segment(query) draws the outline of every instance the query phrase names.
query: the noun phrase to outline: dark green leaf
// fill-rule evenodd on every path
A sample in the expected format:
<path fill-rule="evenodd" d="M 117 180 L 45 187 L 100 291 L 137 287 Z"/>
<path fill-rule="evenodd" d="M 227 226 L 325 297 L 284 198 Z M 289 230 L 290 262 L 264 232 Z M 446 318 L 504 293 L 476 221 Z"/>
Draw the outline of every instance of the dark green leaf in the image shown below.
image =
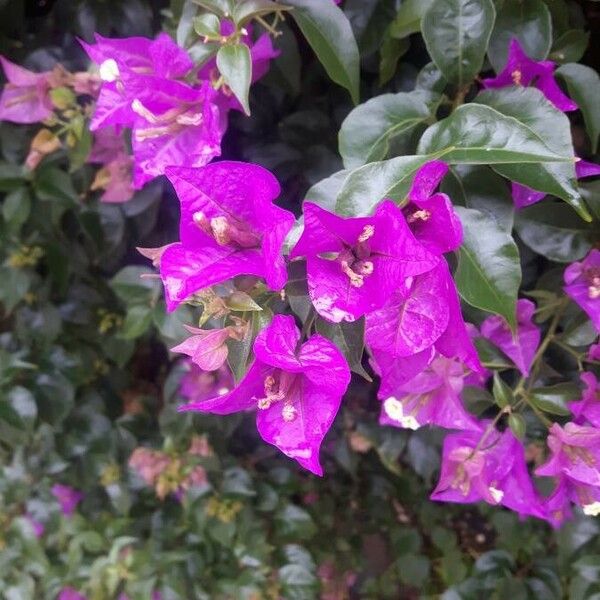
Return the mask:
<path fill-rule="evenodd" d="M 433 4 L 434 0 L 404 0 L 401 4 L 395 18 L 390 27 L 390 34 L 396 38 L 404 38 L 413 33 L 419 32 L 421 28 L 421 19 L 429 7 Z"/>
<path fill-rule="evenodd" d="M 469 208 L 476 209 L 495 220 L 499 227 L 509 233 L 512 231 L 514 219 L 514 203 L 506 181 L 487 167 L 475 165 L 455 165 L 449 172 L 442 182 L 442 190 L 449 195 L 453 202 Z"/>
<path fill-rule="evenodd" d="M 478 164 L 534 163 L 545 162 L 572 162 L 572 155 L 560 155 L 550 149 L 544 141 L 530 129 L 514 118 L 505 116 L 490 107 L 474 103 L 459 106 L 450 116 L 431 126 L 424 133 L 417 149 L 417 154 L 430 154 L 443 151 L 444 160 L 453 163 Z"/>
<path fill-rule="evenodd" d="M 564 80 L 568 88 L 569 94 L 578 105 L 583 115 L 587 131 L 591 141 L 592 152 L 596 154 L 598 147 L 598 139 L 600 135 L 600 105 L 596 100 L 600 95 L 600 77 L 595 70 L 587 66 L 573 63 L 569 63 L 561 66 L 556 70 L 555 74 Z"/>
<path fill-rule="evenodd" d="M 291 14 L 332 80 L 348 90 L 355 104 L 359 103 L 359 51 L 351 27 L 344 13 L 331 1 L 324 2 L 320 0 L 291 0 L 285 4 L 293 7 Z"/>
<path fill-rule="evenodd" d="M 423 16 L 421 26 L 422 32 L 429 54 L 446 79 L 461 88 L 470 83 L 481 69 L 494 23 L 495 17 L 495 9 L 492 0 L 435 0 Z"/>
<path fill-rule="evenodd" d="M 488 54 L 489 59 L 496 72 L 500 71 L 506 63 L 509 43 L 512 38 L 517 38 L 526 54 L 534 60 L 546 59 L 552 43 L 552 27 L 550 11 L 542 0 L 512 0 L 503 3 L 497 14 L 496 22 L 490 40 Z"/>
<path fill-rule="evenodd" d="M 332 323 L 321 318 L 316 319 L 316 331 L 335 343 L 346 359 L 352 371 L 358 374 L 369 382 L 373 381 L 362 366 L 362 360 L 364 343 L 365 317 L 353 322 Z"/>
<path fill-rule="evenodd" d="M 511 87 L 506 89 L 484 91 L 476 98 L 477 102 L 490 106 L 508 117 L 513 117 L 533 132 L 556 154 L 571 158 L 571 162 L 530 165 L 525 164 L 501 165 L 494 167 L 499 173 L 510 179 L 537 190 L 553 194 L 565 200 L 585 218 L 589 215 L 579 193 L 575 176 L 574 153 L 571 136 L 569 119 L 551 103 L 547 100 L 542 92 L 534 88 Z"/>
<path fill-rule="evenodd" d="M 460 294 L 464 300 L 473 306 L 494 313 L 502 315 L 512 327 L 516 326 L 516 302 L 521 279 L 521 270 L 518 249 L 511 236 L 491 218 L 476 210 L 457 207 L 457 211 L 463 224 L 464 240 L 459 250 L 459 258 L 455 279 Z"/>
<path fill-rule="evenodd" d="M 513 404 L 514 402 L 514 397 L 511 389 L 501 378 L 498 372 L 494 372 L 493 381 L 493 394 L 496 404 L 502 409 Z"/>
<path fill-rule="evenodd" d="M 511 430 L 516 437 L 521 440 L 525 439 L 526 431 L 526 423 L 524 419 L 521 414 L 515 413 L 511 413 L 508 418 L 508 424 Z"/>
<path fill-rule="evenodd" d="M 31 199 L 27 188 L 20 187 L 7 194 L 4 199 L 2 206 L 2 215 L 10 230 L 16 233 L 27 220 L 29 216 L 31 208 Z"/>
<path fill-rule="evenodd" d="M 406 39 L 396 39 L 390 36 L 389 32 L 385 33 L 383 42 L 380 48 L 379 77 L 379 85 L 383 86 L 393 78 L 396 72 L 399 59 L 409 50 L 410 42 Z"/>
<path fill-rule="evenodd" d="M 410 93 L 386 94 L 374 98 L 360 105 L 350 112 L 342 124 L 339 134 L 339 149 L 346 169 L 354 169 L 367 163 L 386 159 L 392 138 L 408 134 L 415 126 L 431 117 L 431 111 L 427 103 L 429 95 L 423 92 L 412 92 Z"/>
<path fill-rule="evenodd" d="M 529 395 L 530 400 L 538 409 L 555 415 L 566 416 L 571 415 L 567 406 L 567 402 L 578 400 L 581 394 L 577 384 L 570 382 L 566 382 L 552 386 L 542 387 L 533 389 Z"/>
<path fill-rule="evenodd" d="M 590 33 L 579 29 L 574 29 L 564 32 L 554 43 L 549 58 L 554 61 L 561 63 L 573 62 L 574 63 L 578 61 L 582 58 L 589 43 Z"/>
<path fill-rule="evenodd" d="M 275 523 L 279 536 L 291 539 L 295 541 L 309 539 L 316 533 L 316 525 L 308 512 L 298 506 L 289 504 L 276 513 L 275 518 Z"/>
<path fill-rule="evenodd" d="M 236 98 L 239 100 L 246 114 L 249 115 L 250 111 L 248 98 L 252 74 L 252 64 L 249 47 L 243 43 L 236 44 L 229 44 L 221 47 L 217 53 L 216 59 L 218 68 L 226 83 L 231 89 Z"/>
<path fill-rule="evenodd" d="M 545 201 L 518 211 L 515 224 L 515 228 L 523 241 L 533 250 L 542 256 L 554 261 L 566 263 L 581 259 L 585 256 L 592 246 L 593 231 L 589 225 L 583 221 L 566 206 Z"/>

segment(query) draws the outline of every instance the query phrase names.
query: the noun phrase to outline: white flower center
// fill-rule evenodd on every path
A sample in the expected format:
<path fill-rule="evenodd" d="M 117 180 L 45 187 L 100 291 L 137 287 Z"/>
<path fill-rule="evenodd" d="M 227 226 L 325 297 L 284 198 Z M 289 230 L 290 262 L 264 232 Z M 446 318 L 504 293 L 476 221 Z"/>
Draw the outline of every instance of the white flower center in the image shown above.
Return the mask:
<path fill-rule="evenodd" d="M 598 501 L 589 504 L 583 506 L 583 513 L 589 516 L 596 516 L 600 515 L 600 502 Z"/>
<path fill-rule="evenodd" d="M 114 59 L 107 59 L 100 64 L 99 70 L 99 74 L 102 81 L 109 82 L 113 82 L 118 79 L 120 74 L 118 66 Z"/>
<path fill-rule="evenodd" d="M 496 503 L 500 503 L 503 498 L 504 494 L 504 492 L 503 491 L 493 487 L 490 487 L 489 490 L 492 497 Z"/>
<path fill-rule="evenodd" d="M 387 415 L 392 419 L 400 423 L 402 427 L 414 430 L 418 429 L 420 425 L 415 417 L 411 415 L 404 415 L 404 408 L 401 402 L 393 396 L 384 401 L 384 409 Z"/>

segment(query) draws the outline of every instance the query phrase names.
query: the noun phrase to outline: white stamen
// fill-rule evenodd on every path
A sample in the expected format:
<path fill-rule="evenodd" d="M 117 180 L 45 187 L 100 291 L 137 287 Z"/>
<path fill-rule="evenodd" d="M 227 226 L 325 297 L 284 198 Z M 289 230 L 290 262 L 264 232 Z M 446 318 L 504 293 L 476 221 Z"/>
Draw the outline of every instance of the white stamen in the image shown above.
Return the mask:
<path fill-rule="evenodd" d="M 493 487 L 490 487 L 489 490 L 492 497 L 496 503 L 500 503 L 503 498 L 504 494 L 504 492 L 503 491 Z"/>
<path fill-rule="evenodd" d="M 589 504 L 583 506 L 583 513 L 589 516 L 596 516 L 600 515 L 600 502 L 598 501 Z"/>

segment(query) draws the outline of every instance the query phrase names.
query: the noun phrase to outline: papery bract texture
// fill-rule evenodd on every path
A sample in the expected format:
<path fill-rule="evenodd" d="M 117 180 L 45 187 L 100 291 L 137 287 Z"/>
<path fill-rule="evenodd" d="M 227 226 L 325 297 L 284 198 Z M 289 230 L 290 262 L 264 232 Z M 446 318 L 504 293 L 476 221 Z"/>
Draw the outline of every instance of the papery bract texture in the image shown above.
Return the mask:
<path fill-rule="evenodd" d="M 493 430 L 478 448 L 483 432 L 462 432 L 447 435 L 444 441 L 440 481 L 430 497 L 434 500 L 449 502 L 468 503 L 482 500 L 493 505 L 500 504 L 523 515 L 530 515 L 545 519 L 545 512 L 538 496 L 534 489 L 526 466 L 523 446 L 508 428 L 503 433 Z"/>
<path fill-rule="evenodd" d="M 383 394 L 381 387 L 377 396 L 383 401 L 379 424 L 390 425 L 402 428 L 416 429 L 423 425 L 429 424 L 450 429 L 480 431 L 480 425 L 462 406 L 461 395 L 464 385 L 465 368 L 457 361 L 438 355 L 426 369 L 404 384 L 397 386 L 391 395 Z"/>
<path fill-rule="evenodd" d="M 590 372 L 585 372 L 580 376 L 585 385 L 585 389 L 581 400 L 574 402 L 570 402 L 568 406 L 573 415 L 573 421 L 578 424 L 585 424 L 587 422 L 595 427 L 600 427 L 600 388 L 596 376 Z"/>
<path fill-rule="evenodd" d="M 353 321 L 365 314 L 383 306 L 393 291 L 409 277 L 431 270 L 440 260 L 416 240 L 408 227 L 400 209 L 390 201 L 383 201 L 377 208 L 373 217 L 355 218 L 342 218 L 310 202 L 304 202 L 304 230 L 289 258 L 305 256 L 307 260 L 307 277 L 310 298 L 317 312 L 326 319 L 334 322 Z"/>
<path fill-rule="evenodd" d="M 564 291 L 587 313 L 598 332 L 600 332 L 600 250 L 594 249 L 585 257 L 583 261 L 573 263 L 566 268 L 564 274 Z"/>
<path fill-rule="evenodd" d="M 536 469 L 536 474 L 540 476 L 551 476 L 556 477 L 565 476 L 576 482 L 597 487 L 600 486 L 600 430 L 590 426 L 580 425 L 570 422 L 563 427 L 556 423 L 551 426 L 547 441 L 548 446 L 551 452 L 551 456 L 546 463 Z"/>
<path fill-rule="evenodd" d="M 277 447 L 285 454 L 294 459 L 303 467 L 318 475 L 323 475 L 319 459 L 320 446 L 336 415 L 350 379 L 350 371 L 344 358 L 333 343 L 319 335 L 313 335 L 299 347 L 300 333 L 291 316 L 276 315 L 270 325 L 260 332 L 254 343 L 255 360 L 245 376 L 233 391 L 215 398 L 182 406 L 180 410 L 193 410 L 223 414 L 255 409 L 257 428 L 262 438 Z"/>
<path fill-rule="evenodd" d="M 417 170 L 407 197 L 411 201 L 404 209 L 404 213 L 411 229 L 418 241 L 422 243 L 428 250 L 437 255 L 455 250 L 461 245 L 463 237 L 462 226 L 449 197 L 445 194 L 433 193 L 448 170 L 448 166 L 444 163 L 436 160 L 427 163 Z"/>
<path fill-rule="evenodd" d="M 280 187 L 274 176 L 264 168 L 246 163 L 223 161 L 198 169 L 183 167 L 168 168 L 166 174 L 174 186 L 181 204 L 180 241 L 167 247 L 161 256 L 160 271 L 165 290 L 168 310 L 172 310 L 194 292 L 239 275 L 252 275 L 264 278 L 271 289 L 280 290 L 285 284 L 287 276 L 282 250 L 283 241 L 295 221 L 293 214 L 274 205 L 273 200 L 280 194 Z"/>
<path fill-rule="evenodd" d="M 503 70 L 496 77 L 481 80 L 485 88 L 500 88 L 514 85 L 527 87 L 531 84 L 542 92 L 549 101 L 553 103 L 556 108 L 564 112 L 575 110 L 578 108 L 576 103 L 566 96 L 561 90 L 554 78 L 555 63 L 551 61 L 534 61 L 527 56 L 521 47 L 517 39 L 513 38 L 510 42 L 507 63 Z"/>
<path fill-rule="evenodd" d="M 499 348 L 512 360 L 523 376 L 528 376 L 533 359 L 540 342 L 541 334 L 539 327 L 532 320 L 535 309 L 535 304 L 527 299 L 519 299 L 517 303 L 516 311 L 517 315 L 517 328 L 513 334 L 505 318 L 496 314 L 484 320 L 480 327 L 482 336 L 487 339 Z"/>
<path fill-rule="evenodd" d="M 49 80 L 51 72 L 35 73 L 27 70 L 15 64 L 0 55 L 0 62 L 8 81 L 5 85 L 0 96 L 0 120 L 26 124 L 41 122 L 50 117 L 53 111 L 53 106 L 49 96 L 50 84 Z"/>

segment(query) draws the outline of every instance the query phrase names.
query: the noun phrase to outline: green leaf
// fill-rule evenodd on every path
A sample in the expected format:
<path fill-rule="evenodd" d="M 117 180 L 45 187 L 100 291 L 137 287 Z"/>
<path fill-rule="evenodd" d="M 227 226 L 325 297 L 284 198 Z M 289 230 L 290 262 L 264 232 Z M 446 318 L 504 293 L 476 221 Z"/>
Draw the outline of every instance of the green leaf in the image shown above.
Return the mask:
<path fill-rule="evenodd" d="M 495 220 L 498 225 L 509 234 L 512 230 L 514 221 L 514 203 L 506 181 L 488 167 L 477 165 L 454 165 L 442 182 L 442 191 L 449 195 L 453 202 L 469 208 L 476 209 Z"/>
<path fill-rule="evenodd" d="M 161 292 L 161 287 L 160 282 L 154 277 L 155 271 L 149 267 L 129 265 L 123 268 L 110 280 L 109 285 L 121 301 L 128 305 L 135 304 L 143 304 L 150 305 L 158 298 Z"/>
<path fill-rule="evenodd" d="M 314 51 L 331 79 L 348 90 L 355 104 L 359 103 L 359 68 L 360 60 L 358 48 L 349 21 L 341 10 L 330 0 L 324 2 L 320 0 L 291 0 L 285 4 L 293 7 L 291 14 Z"/>
<path fill-rule="evenodd" d="M 506 65 L 509 43 L 512 38 L 517 38 L 525 53 L 534 60 L 542 60 L 546 58 L 552 43 L 552 27 L 550 11 L 542 0 L 511 0 L 503 3 L 497 14 L 496 22 L 489 42 L 488 57 L 496 72 L 500 71 Z"/>
<path fill-rule="evenodd" d="M 491 218 L 477 210 L 459 207 L 455 208 L 463 224 L 464 240 L 459 250 L 458 266 L 455 275 L 455 280 L 460 294 L 465 301 L 477 308 L 502 315 L 513 329 L 516 325 L 516 304 L 519 286 L 521 281 L 521 271 L 518 249 L 510 234 L 505 231 Z"/>
<path fill-rule="evenodd" d="M 423 15 L 421 26 L 422 32 L 429 54 L 446 79 L 461 88 L 470 83 L 481 69 L 495 20 L 495 9 L 492 0 L 436 0 Z"/>
<path fill-rule="evenodd" d="M 250 111 L 248 98 L 252 75 L 252 64 L 249 47 L 241 42 L 236 44 L 229 44 L 221 47 L 217 53 L 216 61 L 218 69 L 223 77 L 225 82 L 231 89 L 233 93 L 240 102 L 246 114 L 249 115 Z"/>
<path fill-rule="evenodd" d="M 529 395 L 530 401 L 539 409 L 545 412 L 561 416 L 566 416 L 570 415 L 570 411 L 567 406 L 567 402 L 579 399 L 581 392 L 577 385 L 571 382 L 566 382 L 552 386 L 542 387 L 533 389 Z"/>
<path fill-rule="evenodd" d="M 426 11 L 434 2 L 434 0 L 404 0 L 401 4 L 394 20 L 390 26 L 390 33 L 392 37 L 400 39 L 404 38 L 413 33 L 419 32 L 421 28 L 421 20 Z"/>
<path fill-rule="evenodd" d="M 383 198 L 390 198 L 397 201 L 402 200 L 408 191 L 414 174 L 417 169 L 430 159 L 426 156 L 403 156 L 385 161 L 370 163 L 349 172 L 338 191 L 333 205 L 337 214 L 348 216 L 367 216 Z M 340 182 L 336 180 L 336 184 Z"/>
<path fill-rule="evenodd" d="M 535 163 L 544 162 L 572 162 L 572 155 L 562 156 L 550 149 L 538 135 L 514 118 L 505 116 L 490 107 L 474 103 L 470 103 L 459 107 L 448 117 L 429 127 L 424 133 L 417 149 L 417 154 L 430 154 L 444 151 L 444 160 L 453 163 L 478 164 Z"/>
<path fill-rule="evenodd" d="M 571 162 L 559 163 L 544 163 L 536 165 L 520 164 L 495 166 L 497 171 L 509 179 L 535 189 L 558 196 L 566 201 L 585 218 L 589 220 L 589 215 L 578 190 L 573 159 L 574 153 L 569 120 L 562 112 L 558 110 L 547 100 L 542 92 L 534 88 L 510 87 L 498 90 L 485 90 L 477 96 L 476 101 L 489 106 L 505 115 L 516 119 L 540 138 L 556 154 L 571 158 Z"/>
<path fill-rule="evenodd" d="M 193 3 L 200 6 L 206 10 L 210 12 L 214 13 L 221 17 L 226 17 L 231 15 L 234 8 L 233 0 L 192 0 Z"/>
<path fill-rule="evenodd" d="M 0 419 L 4 420 L 7 424 L 11 426 L 21 430 L 25 429 L 25 425 L 23 421 L 17 411 L 12 407 L 8 401 L 0 399 Z"/>
<path fill-rule="evenodd" d="M 592 228 L 578 217 L 565 205 L 545 201 L 518 211 L 515 224 L 515 228 L 525 244 L 538 254 L 556 262 L 567 263 L 583 258 L 591 248 L 594 237 Z"/>
<path fill-rule="evenodd" d="M 274 521 L 278 535 L 284 538 L 288 538 L 294 541 L 310 539 L 316 533 L 317 528 L 312 518 L 308 512 L 298 506 L 292 504 L 288 504 L 276 513 Z"/>
<path fill-rule="evenodd" d="M 432 61 L 423 67 L 417 76 L 415 83 L 415 88 L 435 92 L 441 94 L 444 90 L 447 84 L 447 82 L 438 68 Z"/>
<path fill-rule="evenodd" d="M 572 29 L 565 32 L 554 42 L 549 58 L 554 61 L 561 63 L 565 63 L 570 62 L 574 63 L 580 60 L 583 56 L 589 44 L 590 33 L 579 29 Z"/>
<path fill-rule="evenodd" d="M 496 404 L 502 409 L 513 404 L 514 402 L 514 398 L 512 390 L 501 378 L 498 372 L 496 370 L 493 377 L 493 394 Z"/>
<path fill-rule="evenodd" d="M 397 40 L 389 35 L 389 28 L 385 34 L 379 50 L 380 51 L 379 72 L 379 85 L 383 86 L 393 78 L 396 72 L 399 59 L 407 52 L 410 47 L 410 42 L 406 39 Z"/>
<path fill-rule="evenodd" d="M 364 317 L 352 322 L 333 323 L 318 317 L 316 324 L 316 331 L 329 339 L 335 344 L 345 357 L 352 371 L 358 374 L 369 382 L 373 382 L 371 378 L 362 366 L 362 360 L 364 344 L 365 318 Z"/>
<path fill-rule="evenodd" d="M 202 37 L 216 37 L 220 36 L 220 22 L 218 17 L 213 14 L 207 13 L 193 18 L 193 28 L 198 35 Z"/>
<path fill-rule="evenodd" d="M 594 69 L 580 64 L 571 63 L 560 66 L 554 73 L 564 80 L 567 86 L 569 94 L 578 105 L 583 115 L 587 132 L 591 140 L 592 152 L 596 154 L 598 147 L 598 139 L 600 135 L 600 105 L 597 100 L 600 96 L 600 77 Z"/>
<path fill-rule="evenodd" d="M 515 413 L 511 413 L 508 418 L 508 424 L 511 430 L 516 437 L 521 440 L 525 439 L 526 431 L 526 423 L 524 419 L 521 414 Z"/>
<path fill-rule="evenodd" d="M 21 227 L 27 220 L 30 214 L 31 208 L 31 198 L 27 187 L 20 187 L 5 195 L 2 207 L 2 215 L 4 220 L 13 232 L 18 232 Z"/>
<path fill-rule="evenodd" d="M 146 332 L 152 323 L 152 310 L 150 306 L 137 304 L 130 307 L 127 312 L 121 329 L 119 333 L 119 337 L 129 340 L 138 338 Z"/>
<path fill-rule="evenodd" d="M 380 161 L 387 157 L 390 147 L 390 143 L 393 138 L 406 135 L 413 131 L 415 126 L 431 118 L 431 111 L 427 103 L 428 93 L 417 91 L 408 93 L 386 94 L 373 98 L 352 110 L 342 124 L 339 134 L 339 151 L 342 157 L 346 169 L 352 169 L 374 161 Z"/>
<path fill-rule="evenodd" d="M 289 10 L 289 7 L 284 4 L 276 3 L 270 0 L 244 0 L 241 2 L 237 3 L 233 11 L 233 20 L 239 27 L 243 26 L 250 20 L 270 14 L 277 11 Z"/>

